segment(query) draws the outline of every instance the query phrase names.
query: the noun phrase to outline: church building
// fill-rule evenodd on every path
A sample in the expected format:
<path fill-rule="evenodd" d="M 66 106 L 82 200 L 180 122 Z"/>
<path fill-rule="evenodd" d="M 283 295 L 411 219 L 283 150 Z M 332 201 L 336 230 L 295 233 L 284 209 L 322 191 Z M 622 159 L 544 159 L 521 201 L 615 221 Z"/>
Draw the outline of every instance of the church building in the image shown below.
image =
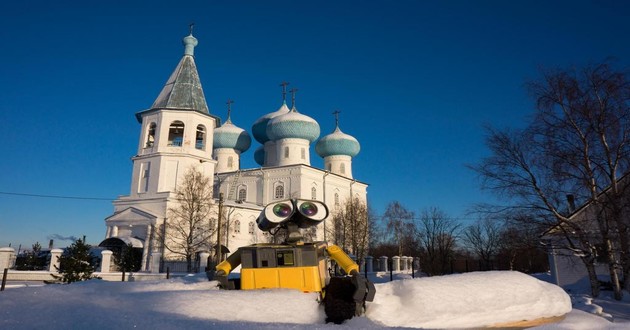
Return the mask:
<path fill-rule="evenodd" d="M 250 149 L 252 141 L 249 133 L 233 123 L 228 102 L 228 115 L 223 125 L 218 115 L 210 113 L 195 63 L 194 49 L 198 42 L 192 33 L 183 39 L 184 55 L 150 108 L 136 113 L 136 118 L 141 125 L 136 156 L 132 156 L 133 166 L 130 194 L 114 200 L 114 213 L 105 219 L 106 235 L 104 242 L 131 244 L 142 251 L 141 271 L 159 272 L 161 265 L 172 260 L 156 233 L 168 223 L 168 210 L 177 206 L 174 192 L 188 170 L 194 168 L 212 179 L 214 204 L 229 209 L 229 224 L 220 244 L 234 253 L 241 246 L 268 241 L 267 234 L 257 229 L 256 220 L 265 205 L 277 201 L 293 198 L 318 200 L 326 204 L 332 214 L 352 197 L 366 203 L 367 184 L 354 179 L 352 173 L 352 158 L 358 154 L 360 147 L 357 139 L 340 131 L 338 120 L 333 132 L 320 138 L 320 127 L 316 120 L 297 111 L 294 93 L 290 109 L 286 102 L 286 84 L 283 82 L 283 100 L 278 109 L 263 115 L 252 124 L 251 134 L 260 145 L 252 154 L 260 168 L 241 168 L 240 158 Z M 310 149 L 315 140 L 315 151 L 324 161 L 324 169 L 313 167 L 310 162 Z M 317 240 L 329 240 L 325 226 L 330 226 L 330 215 L 326 224 L 317 227 L 313 234 Z"/>

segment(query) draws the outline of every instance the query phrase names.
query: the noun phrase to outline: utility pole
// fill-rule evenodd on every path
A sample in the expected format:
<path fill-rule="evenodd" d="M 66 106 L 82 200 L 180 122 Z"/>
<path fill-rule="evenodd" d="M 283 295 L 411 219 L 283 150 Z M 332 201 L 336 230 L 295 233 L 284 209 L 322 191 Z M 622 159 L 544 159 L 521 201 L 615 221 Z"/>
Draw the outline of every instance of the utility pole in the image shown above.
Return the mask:
<path fill-rule="evenodd" d="M 221 227 L 222 223 L 223 205 L 224 200 L 223 199 L 223 193 L 219 193 L 218 217 L 217 232 L 217 243 L 216 247 L 217 251 L 217 265 L 223 261 L 221 239 Z"/>

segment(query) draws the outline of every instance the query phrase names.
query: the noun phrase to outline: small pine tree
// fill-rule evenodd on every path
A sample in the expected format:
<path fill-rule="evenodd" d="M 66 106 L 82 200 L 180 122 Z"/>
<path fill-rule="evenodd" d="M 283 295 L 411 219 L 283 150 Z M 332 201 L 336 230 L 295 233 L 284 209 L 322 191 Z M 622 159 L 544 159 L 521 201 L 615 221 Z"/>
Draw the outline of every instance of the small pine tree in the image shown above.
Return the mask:
<path fill-rule="evenodd" d="M 60 280 L 65 283 L 69 283 L 97 278 L 93 273 L 96 267 L 93 264 L 93 257 L 90 253 L 91 246 L 80 239 L 79 239 L 67 248 L 64 254 L 60 258 L 60 267 L 56 267 L 61 274 L 62 275 L 53 275 L 55 278 Z"/>
<path fill-rule="evenodd" d="M 43 270 L 45 267 L 46 259 L 40 256 L 41 252 L 41 246 L 38 242 L 32 245 L 32 250 L 27 252 L 23 255 L 16 258 L 16 270 Z"/>
<path fill-rule="evenodd" d="M 119 250 L 114 251 L 114 257 L 116 261 L 118 267 L 120 271 L 131 272 L 139 270 L 141 266 L 142 257 L 142 253 L 137 251 L 142 249 L 135 249 L 131 243 L 124 246 Z"/>

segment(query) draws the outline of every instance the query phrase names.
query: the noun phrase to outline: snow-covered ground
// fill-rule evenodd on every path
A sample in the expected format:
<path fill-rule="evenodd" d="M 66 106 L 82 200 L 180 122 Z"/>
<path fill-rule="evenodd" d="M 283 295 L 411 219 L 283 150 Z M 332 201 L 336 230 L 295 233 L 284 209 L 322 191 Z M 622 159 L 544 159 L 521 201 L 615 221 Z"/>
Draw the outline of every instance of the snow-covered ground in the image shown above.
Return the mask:
<path fill-rule="evenodd" d="M 204 329 L 218 327 L 229 329 L 255 328 L 260 329 L 297 329 L 348 328 L 377 329 L 386 327 L 413 328 L 477 328 L 504 322 L 567 315 L 561 322 L 540 326 L 535 329 L 630 329 L 630 319 L 617 319 L 612 323 L 606 309 L 617 309 L 621 312 L 630 310 L 630 301 L 614 302 L 611 298 L 593 302 L 586 296 L 570 297 L 560 288 L 525 274 L 514 272 L 479 272 L 457 275 L 414 279 L 401 277 L 389 283 L 389 273 L 375 279 L 377 292 L 374 302 L 369 303 L 365 316 L 352 319 L 341 325 L 324 324 L 325 317 L 323 308 L 316 301 L 317 295 L 287 290 L 226 291 L 216 289 L 216 282 L 209 282 L 202 276 L 190 276 L 167 280 L 147 282 L 109 282 L 96 280 L 68 285 L 18 286 L 9 284 L 7 290 L 0 293 L 0 329 L 161 329 Z"/>

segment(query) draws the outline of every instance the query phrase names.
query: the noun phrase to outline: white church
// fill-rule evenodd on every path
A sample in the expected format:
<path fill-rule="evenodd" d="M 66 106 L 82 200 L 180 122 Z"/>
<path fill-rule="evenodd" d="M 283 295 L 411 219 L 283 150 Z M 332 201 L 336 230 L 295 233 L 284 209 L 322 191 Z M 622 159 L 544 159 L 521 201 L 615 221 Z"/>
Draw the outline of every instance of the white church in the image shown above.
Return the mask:
<path fill-rule="evenodd" d="M 210 113 L 195 63 L 194 49 L 198 42 L 192 33 L 183 39 L 184 54 L 162 90 L 150 108 L 136 113 L 136 118 L 141 125 L 136 156 L 132 156 L 133 166 L 130 194 L 114 200 L 114 213 L 105 219 L 107 229 L 105 241 L 120 241 L 142 249 L 141 271 L 158 272 L 164 261 L 169 258 L 155 232 L 168 223 L 167 210 L 176 206 L 174 191 L 188 169 L 194 167 L 205 175 L 213 177 L 215 206 L 219 206 L 219 194 L 223 196 L 223 206 L 231 208 L 231 223 L 221 242 L 232 253 L 242 246 L 267 241 L 264 233 L 257 228 L 256 219 L 264 206 L 275 201 L 291 198 L 311 199 L 324 202 L 332 214 L 352 197 L 366 202 L 367 184 L 354 179 L 352 173 L 352 159 L 361 150 L 358 141 L 340 130 L 338 122 L 333 132 L 320 138 L 320 126 L 314 119 L 297 111 L 294 98 L 290 109 L 285 102 L 286 84 L 283 85 L 283 102 L 277 110 L 263 115 L 253 123 L 251 133 L 260 146 L 252 154 L 260 168 L 240 169 L 240 157 L 250 148 L 252 140 L 248 132 L 232 123 L 229 110 L 227 119 L 223 124 L 217 115 Z M 316 141 L 315 152 L 324 159 L 325 170 L 310 166 L 310 146 Z M 325 226 L 317 226 L 316 240 L 327 240 Z"/>

